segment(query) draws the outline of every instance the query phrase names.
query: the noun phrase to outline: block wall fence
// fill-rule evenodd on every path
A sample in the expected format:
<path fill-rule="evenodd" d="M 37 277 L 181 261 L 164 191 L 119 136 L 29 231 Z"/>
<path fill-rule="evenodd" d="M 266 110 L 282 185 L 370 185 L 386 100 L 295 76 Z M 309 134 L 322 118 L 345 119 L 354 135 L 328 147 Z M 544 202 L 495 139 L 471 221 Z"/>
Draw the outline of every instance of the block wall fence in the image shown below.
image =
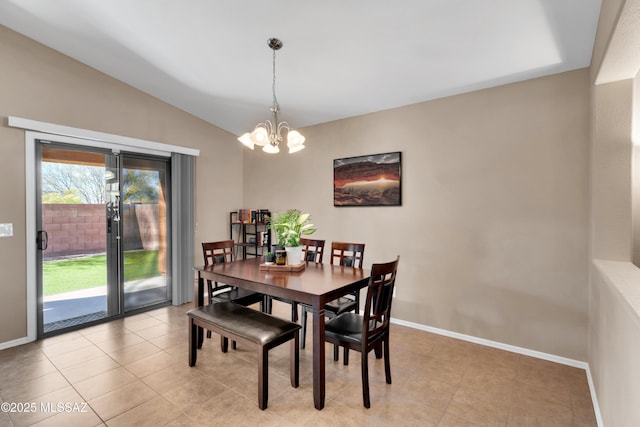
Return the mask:
<path fill-rule="evenodd" d="M 106 248 L 106 210 L 104 204 L 43 204 L 43 229 L 48 233 L 48 248 L 44 252 L 44 258 L 49 259 L 76 255 L 104 253 Z M 158 204 L 124 204 L 122 216 L 124 227 L 124 250 L 149 249 L 158 249 Z"/>

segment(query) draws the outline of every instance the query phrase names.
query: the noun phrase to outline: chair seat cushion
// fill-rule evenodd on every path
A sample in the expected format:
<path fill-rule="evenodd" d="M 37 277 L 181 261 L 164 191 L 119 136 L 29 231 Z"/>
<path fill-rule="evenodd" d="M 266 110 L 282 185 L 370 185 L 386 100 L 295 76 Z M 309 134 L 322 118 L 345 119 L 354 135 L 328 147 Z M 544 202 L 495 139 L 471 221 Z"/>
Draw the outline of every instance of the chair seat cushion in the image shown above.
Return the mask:
<path fill-rule="evenodd" d="M 258 293 L 239 288 L 224 288 L 224 290 L 216 293 L 215 288 L 211 300 L 213 302 L 225 302 L 232 301 L 238 304 L 246 306 L 247 305 L 251 305 L 262 301 L 265 295 Z"/>
<path fill-rule="evenodd" d="M 355 300 L 345 297 L 341 297 L 332 301 L 331 301 L 325 305 L 325 310 L 329 311 L 338 315 L 348 312 L 355 311 L 356 305 Z"/>
<path fill-rule="evenodd" d="M 362 340 L 362 331 L 363 317 L 357 314 L 351 312 L 347 312 L 340 315 L 327 321 L 325 325 L 325 336 L 333 336 L 341 340 L 356 343 L 360 343 Z"/>
<path fill-rule="evenodd" d="M 338 315 L 338 316 L 327 321 L 325 325 L 325 335 L 336 338 L 341 341 L 356 343 L 362 343 L 362 336 L 363 316 L 352 312 L 348 312 Z M 369 338 L 370 343 L 382 335 L 381 333 L 377 333 Z M 370 324 L 371 329 L 377 326 L 373 319 Z"/>
<path fill-rule="evenodd" d="M 295 323 L 273 316 L 230 302 L 219 302 L 190 310 L 187 314 L 191 317 L 196 317 L 234 335 L 239 335 L 258 344 L 264 345 L 279 338 L 290 334 L 302 327 Z"/>
<path fill-rule="evenodd" d="M 281 297 L 273 296 L 269 296 L 269 298 L 286 303 L 291 304 L 295 304 L 295 302 L 289 299 Z"/>

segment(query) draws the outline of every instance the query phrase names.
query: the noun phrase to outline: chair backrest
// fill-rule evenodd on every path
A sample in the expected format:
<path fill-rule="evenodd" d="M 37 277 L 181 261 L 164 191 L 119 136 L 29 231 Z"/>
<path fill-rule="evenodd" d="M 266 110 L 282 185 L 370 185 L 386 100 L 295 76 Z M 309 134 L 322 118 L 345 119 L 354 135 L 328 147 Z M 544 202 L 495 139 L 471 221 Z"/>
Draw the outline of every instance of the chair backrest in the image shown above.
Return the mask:
<path fill-rule="evenodd" d="M 205 266 L 233 261 L 233 256 L 235 248 L 234 240 L 224 240 L 226 241 L 210 242 L 206 242 L 202 243 L 203 253 Z"/>
<path fill-rule="evenodd" d="M 310 262 L 314 262 L 318 264 L 323 262 L 325 240 L 319 240 L 304 238 L 300 238 L 300 243 L 303 247 L 303 260 Z"/>
<path fill-rule="evenodd" d="M 359 268 L 362 268 L 364 254 L 365 244 L 360 243 L 332 242 L 331 249 L 331 263 L 337 265 Z"/>
<path fill-rule="evenodd" d="M 363 331 L 367 331 L 362 335 L 363 344 L 367 342 L 369 338 L 381 333 L 388 329 L 390 318 L 392 300 L 399 259 L 399 255 L 395 261 L 386 263 L 372 264 L 371 277 L 368 285 L 363 320 Z"/>

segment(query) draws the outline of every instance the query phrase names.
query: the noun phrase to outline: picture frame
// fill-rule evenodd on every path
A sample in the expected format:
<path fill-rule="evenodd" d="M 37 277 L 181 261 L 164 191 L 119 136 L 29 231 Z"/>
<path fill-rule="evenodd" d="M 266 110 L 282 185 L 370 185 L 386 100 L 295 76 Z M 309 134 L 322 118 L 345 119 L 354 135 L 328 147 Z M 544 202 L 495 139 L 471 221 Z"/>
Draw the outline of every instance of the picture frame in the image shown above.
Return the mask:
<path fill-rule="evenodd" d="M 334 207 L 360 206 L 401 206 L 402 182 L 402 171 L 401 151 L 336 159 L 333 161 L 334 177 Z"/>

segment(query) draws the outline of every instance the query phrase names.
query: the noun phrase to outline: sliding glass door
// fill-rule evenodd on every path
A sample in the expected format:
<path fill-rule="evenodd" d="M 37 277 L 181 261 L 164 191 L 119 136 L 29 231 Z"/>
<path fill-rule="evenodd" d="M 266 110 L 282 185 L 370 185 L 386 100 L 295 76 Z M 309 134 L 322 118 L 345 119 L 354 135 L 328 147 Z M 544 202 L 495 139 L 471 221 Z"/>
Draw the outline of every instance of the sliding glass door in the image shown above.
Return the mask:
<path fill-rule="evenodd" d="M 38 323 L 40 336 L 72 329 L 141 309 L 167 303 L 170 298 L 170 243 L 168 194 L 169 160 L 163 158 L 145 157 L 99 149 L 39 141 L 36 145 L 37 165 L 37 203 L 36 212 L 38 244 L 37 270 L 38 282 Z"/>
<path fill-rule="evenodd" d="M 169 164 L 167 160 L 151 159 L 142 157 L 124 156 L 122 160 L 122 220 L 123 236 L 122 241 L 124 292 L 124 310 L 129 311 L 168 300 L 170 297 L 168 280 L 171 276 L 168 263 L 170 246 L 167 245 L 168 238 L 169 214 L 167 200 L 170 200 L 168 168 Z"/>

